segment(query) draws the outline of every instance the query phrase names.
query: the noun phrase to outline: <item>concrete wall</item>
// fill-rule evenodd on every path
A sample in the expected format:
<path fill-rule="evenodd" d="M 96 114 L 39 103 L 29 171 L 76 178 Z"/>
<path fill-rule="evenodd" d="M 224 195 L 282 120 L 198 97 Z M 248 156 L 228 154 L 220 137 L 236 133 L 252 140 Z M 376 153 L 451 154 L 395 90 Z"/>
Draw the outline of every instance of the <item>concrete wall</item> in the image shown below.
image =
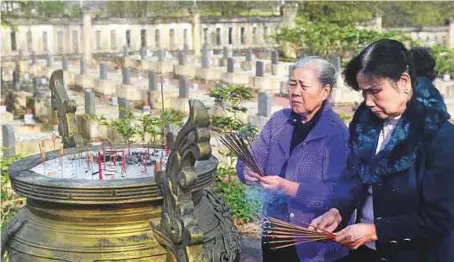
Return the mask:
<path fill-rule="evenodd" d="M 141 30 L 145 30 L 145 46 L 149 49 L 156 50 L 160 48 L 164 50 L 182 50 L 185 41 L 192 51 L 195 41 L 199 41 L 198 45 L 202 47 L 206 42 L 211 48 L 220 49 L 224 46 L 229 45 L 235 49 L 239 49 L 251 47 L 270 47 L 275 44 L 266 37 L 273 34 L 283 23 L 283 16 L 266 17 L 219 18 L 215 17 L 187 17 L 171 19 L 167 18 L 146 19 L 100 18 L 92 18 L 90 14 L 84 13 L 83 18 L 79 19 L 17 19 L 13 21 L 16 26 L 15 36 L 16 48 L 12 49 L 11 28 L 2 27 L 1 56 L 13 56 L 18 55 L 20 49 L 23 55 L 29 55 L 33 52 L 38 55 L 47 54 L 85 54 L 89 56 L 93 53 L 122 52 L 123 46 L 127 45 L 127 31 L 129 31 L 129 51 L 139 51 L 142 44 Z M 198 37 L 194 35 L 194 26 L 199 26 L 200 35 Z M 229 44 L 229 30 L 232 30 L 231 44 Z M 84 39 L 84 30 L 88 30 L 88 38 Z M 84 50 L 84 41 L 87 41 L 88 50 Z M 244 33 L 244 42 L 241 41 L 242 28 Z M 159 37 L 155 36 L 159 31 Z"/>
<path fill-rule="evenodd" d="M 174 18 L 170 17 L 144 18 L 103 18 L 95 17 L 86 10 L 80 19 L 59 18 L 55 19 L 16 19 L 12 21 L 17 27 L 15 34 L 16 49 L 12 51 L 12 28 L 1 27 L 1 55 L 5 57 L 18 55 L 20 49 L 24 55 L 30 55 L 33 51 L 37 54 L 84 54 L 89 57 L 94 53 L 121 52 L 127 41 L 126 35 L 128 30 L 130 35 L 129 51 L 139 51 L 141 46 L 141 33 L 144 29 L 146 33 L 146 48 L 151 49 L 175 50 L 182 49 L 185 41 L 191 50 L 203 46 L 206 42 L 212 49 L 220 49 L 224 46 L 230 46 L 234 49 L 271 47 L 275 45 L 268 37 L 284 26 L 293 26 L 295 17 L 294 8 L 283 8 L 280 16 L 262 17 L 239 17 L 235 18 L 215 17 L 200 17 L 198 12 L 190 12 L 190 16 Z M 378 31 L 398 31 L 403 32 L 413 38 L 421 40 L 426 45 L 437 43 L 454 48 L 454 19 L 451 18 L 449 26 L 413 28 L 382 28 L 382 16 L 378 13 L 373 20 L 357 27 Z M 84 39 L 84 33 L 89 35 L 88 39 Z M 156 35 L 157 30 L 159 34 L 159 44 Z M 170 35 L 173 30 L 173 42 Z M 232 35 L 228 37 L 231 29 Z M 198 30 L 194 30 L 196 26 Z"/>

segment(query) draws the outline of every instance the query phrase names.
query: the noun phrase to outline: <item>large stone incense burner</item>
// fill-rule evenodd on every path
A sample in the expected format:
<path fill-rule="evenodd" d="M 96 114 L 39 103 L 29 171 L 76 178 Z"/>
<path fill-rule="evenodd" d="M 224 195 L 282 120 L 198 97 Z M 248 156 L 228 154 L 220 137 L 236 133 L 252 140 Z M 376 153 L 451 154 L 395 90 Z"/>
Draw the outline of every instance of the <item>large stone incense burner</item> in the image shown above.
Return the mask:
<path fill-rule="evenodd" d="M 167 138 L 171 152 L 167 156 L 161 147 L 109 145 L 93 147 L 78 146 L 66 149 L 63 155 L 58 151 L 48 152 L 43 160 L 42 155 L 33 155 L 14 163 L 8 171 L 14 191 L 27 198 L 27 203 L 7 226 L 2 236 L 2 248 L 7 248 L 9 261 L 203 261 L 239 261 L 239 235 L 232 223 L 228 207 L 219 197 L 208 189 L 213 182 L 218 161 L 211 154 L 209 124 L 209 116 L 203 104 L 196 100 L 190 100 L 190 118 L 176 136 L 169 131 Z M 59 127 L 63 140 L 77 145 L 77 132 L 68 133 L 68 126 Z M 67 116 L 59 123 L 63 125 L 75 118 Z M 158 168 L 161 162 L 167 163 L 164 171 Z M 62 99 L 61 104 L 70 104 Z M 64 80 L 59 75 L 60 84 Z"/>

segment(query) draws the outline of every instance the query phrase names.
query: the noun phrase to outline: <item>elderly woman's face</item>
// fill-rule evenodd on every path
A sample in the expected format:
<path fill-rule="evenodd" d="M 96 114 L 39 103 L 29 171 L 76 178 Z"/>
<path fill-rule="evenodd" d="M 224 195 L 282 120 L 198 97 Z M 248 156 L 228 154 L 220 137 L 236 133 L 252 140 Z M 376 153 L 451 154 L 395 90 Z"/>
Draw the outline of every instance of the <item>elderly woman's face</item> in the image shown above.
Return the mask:
<path fill-rule="evenodd" d="M 307 66 L 294 69 L 293 73 L 289 81 L 289 103 L 294 113 L 305 115 L 310 115 L 315 112 L 322 104 L 324 100 L 326 100 L 329 95 L 331 87 L 328 85 L 323 86 L 318 79 L 319 75 L 319 69 L 315 66 Z"/>
<path fill-rule="evenodd" d="M 405 111 L 407 102 L 411 94 L 411 81 L 409 75 L 405 72 L 397 82 L 386 78 L 367 79 L 362 73 L 358 73 L 357 77 L 357 81 L 365 101 L 366 106 L 379 118 L 384 119 L 401 115 Z"/>

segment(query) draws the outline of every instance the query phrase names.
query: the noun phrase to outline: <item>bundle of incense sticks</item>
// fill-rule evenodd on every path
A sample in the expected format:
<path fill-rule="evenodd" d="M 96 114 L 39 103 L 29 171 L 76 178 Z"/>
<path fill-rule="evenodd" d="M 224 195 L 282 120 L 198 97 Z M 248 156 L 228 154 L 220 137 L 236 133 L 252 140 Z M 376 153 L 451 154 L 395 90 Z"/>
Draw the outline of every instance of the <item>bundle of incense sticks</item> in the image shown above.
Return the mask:
<path fill-rule="evenodd" d="M 256 160 L 253 154 L 249 141 L 238 134 L 234 133 L 230 133 L 220 138 L 220 141 L 233 153 L 248 167 L 255 173 L 261 175 L 259 176 L 264 176 L 262 169 Z"/>
<path fill-rule="evenodd" d="M 265 242 L 272 245 L 271 249 L 275 250 L 301 244 L 324 240 L 332 240 L 336 237 L 334 234 L 325 230 L 317 228 L 312 229 L 299 225 L 294 224 L 274 218 L 270 217 L 265 217 L 263 223 L 263 236 L 268 239 L 273 239 Z M 293 219 L 298 222 L 309 226 L 309 224 L 302 221 L 299 221 L 294 218 Z"/>

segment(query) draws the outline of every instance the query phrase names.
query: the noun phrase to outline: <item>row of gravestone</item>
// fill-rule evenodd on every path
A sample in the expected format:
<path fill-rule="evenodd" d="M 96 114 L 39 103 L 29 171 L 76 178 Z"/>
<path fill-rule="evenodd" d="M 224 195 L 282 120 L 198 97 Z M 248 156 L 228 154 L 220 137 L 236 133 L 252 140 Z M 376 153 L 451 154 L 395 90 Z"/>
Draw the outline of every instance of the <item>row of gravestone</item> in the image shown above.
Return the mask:
<path fill-rule="evenodd" d="M 84 97 L 85 101 L 85 113 L 91 115 L 96 114 L 95 106 L 96 104 L 95 99 L 95 93 L 90 89 L 86 89 Z M 181 76 L 179 79 L 179 98 L 189 98 L 190 81 L 187 77 Z M 149 80 L 149 91 L 158 91 L 158 75 L 156 72 L 150 71 L 148 76 Z M 118 98 L 118 104 L 120 108 L 120 117 L 123 117 L 124 115 L 121 108 L 127 108 L 128 102 L 126 99 Z"/>
<path fill-rule="evenodd" d="M 5 149 L 3 152 L 4 156 L 15 154 L 15 148 L 16 144 L 14 128 L 11 124 L 3 124 L 2 127 L 2 145 Z M 270 117 L 271 113 L 271 108 L 272 104 L 270 95 L 264 92 L 259 92 L 258 97 L 258 115 L 265 117 Z M 95 96 L 94 92 L 90 90 L 85 90 L 85 114 L 95 114 Z M 179 96 L 187 98 L 189 95 L 189 80 L 185 77 L 181 77 L 179 85 L 180 85 L 180 91 Z M 119 118 L 124 118 L 126 110 L 130 108 L 129 102 L 125 99 L 118 99 L 119 113 Z"/>

